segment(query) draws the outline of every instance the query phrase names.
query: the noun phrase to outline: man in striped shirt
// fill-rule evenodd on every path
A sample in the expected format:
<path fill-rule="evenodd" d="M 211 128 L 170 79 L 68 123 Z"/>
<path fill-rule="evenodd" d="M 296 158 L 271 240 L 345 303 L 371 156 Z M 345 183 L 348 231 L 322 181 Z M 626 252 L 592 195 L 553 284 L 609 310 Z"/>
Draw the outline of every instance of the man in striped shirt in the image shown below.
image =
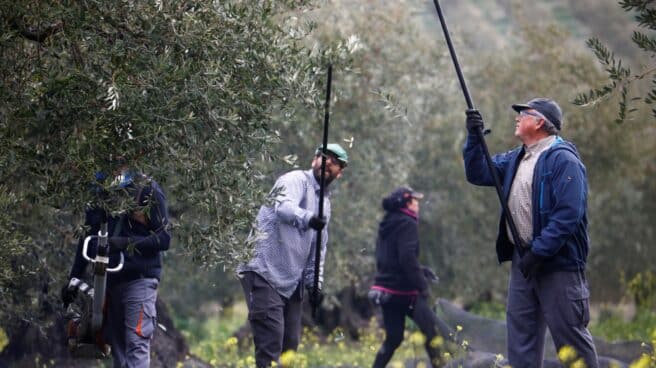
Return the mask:
<path fill-rule="evenodd" d="M 278 362 L 282 352 L 297 349 L 301 334 L 301 308 L 304 289 L 312 287 L 315 269 L 314 264 L 317 231 L 322 231 L 321 258 L 319 273 L 320 289 L 323 281 L 323 267 L 328 236 L 327 226 L 331 213 L 329 185 L 343 173 L 348 161 L 348 153 L 338 144 L 327 144 L 326 150 L 324 216 L 320 219 L 318 215 L 322 154 L 321 146 L 316 151 L 309 170 L 293 170 L 278 178 L 272 190 L 275 198 L 272 204 L 266 204 L 261 207 L 257 216 L 258 238 L 254 256 L 250 261 L 238 267 L 238 273 L 246 298 L 255 347 L 256 367 L 269 367 L 273 361 Z"/>

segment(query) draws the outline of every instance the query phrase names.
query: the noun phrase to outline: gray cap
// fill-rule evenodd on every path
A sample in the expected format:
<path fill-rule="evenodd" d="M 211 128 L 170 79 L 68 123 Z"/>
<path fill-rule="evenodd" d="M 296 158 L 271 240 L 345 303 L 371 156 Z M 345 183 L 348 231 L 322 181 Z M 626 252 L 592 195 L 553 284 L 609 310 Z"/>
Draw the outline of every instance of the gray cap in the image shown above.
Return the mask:
<path fill-rule="evenodd" d="M 522 110 L 533 109 L 537 111 L 541 114 L 559 130 L 561 130 L 562 120 L 563 115 L 561 109 L 558 104 L 554 101 L 550 99 L 546 98 L 535 98 L 524 104 L 513 104 L 512 107 L 518 113 L 522 111 Z"/>

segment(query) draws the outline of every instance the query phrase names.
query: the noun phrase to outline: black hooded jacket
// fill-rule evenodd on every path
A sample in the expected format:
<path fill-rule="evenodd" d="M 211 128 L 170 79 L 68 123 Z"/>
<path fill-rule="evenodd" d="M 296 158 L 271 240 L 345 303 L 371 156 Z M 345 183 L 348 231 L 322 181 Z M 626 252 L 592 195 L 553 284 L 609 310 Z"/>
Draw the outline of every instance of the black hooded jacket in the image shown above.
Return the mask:
<path fill-rule="evenodd" d="M 428 285 L 420 264 L 418 260 L 419 254 L 419 242 L 417 220 L 413 217 L 397 209 L 386 208 L 386 213 L 379 226 L 376 248 L 376 257 L 377 273 L 375 279 L 375 284 L 389 289 L 407 291 L 416 290 L 421 292 L 427 289 Z"/>

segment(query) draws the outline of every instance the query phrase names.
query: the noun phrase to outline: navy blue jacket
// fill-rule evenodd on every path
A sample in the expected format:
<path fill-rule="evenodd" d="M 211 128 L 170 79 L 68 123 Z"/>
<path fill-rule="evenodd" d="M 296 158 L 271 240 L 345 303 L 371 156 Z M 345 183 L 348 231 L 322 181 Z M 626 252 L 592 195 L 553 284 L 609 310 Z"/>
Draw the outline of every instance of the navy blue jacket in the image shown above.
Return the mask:
<path fill-rule="evenodd" d="M 530 245 L 532 252 L 539 256 L 546 257 L 541 268 L 543 272 L 584 270 L 588 253 L 587 210 L 587 185 L 586 170 L 574 145 L 557 136 L 555 142 L 539 156 L 534 170 L 532 190 L 533 228 L 533 239 Z M 468 135 L 463 152 L 467 180 L 472 184 L 484 186 L 494 186 L 494 181 L 488 166 L 478 137 Z M 505 153 L 494 155 L 492 161 L 501 181 L 504 198 L 508 198 L 511 186 L 519 163 L 524 154 L 524 148 L 521 146 Z M 512 259 L 513 247 L 506 230 L 506 215 L 502 209 L 496 246 L 499 263 Z"/>
<path fill-rule="evenodd" d="M 108 236 L 129 237 L 134 246 L 134 251 L 130 252 L 126 250 L 122 251 L 124 256 L 124 266 L 122 270 L 116 273 L 108 273 L 107 283 L 108 287 L 141 278 L 155 278 L 160 279 L 162 265 L 160 252 L 168 250 L 170 245 L 171 236 L 169 230 L 169 223 L 166 198 L 160 186 L 154 180 L 149 180 L 149 184 L 145 185 L 141 191 L 133 187 L 126 188 L 139 196 L 138 201 L 139 206 L 149 206 L 145 224 L 141 222 L 138 217 L 131 213 L 113 217 L 108 217 Z M 102 218 L 102 210 L 91 208 L 86 211 L 85 225 L 89 226 L 90 230 L 86 235 L 98 235 Z M 82 256 L 83 239 L 80 239 L 70 277 L 83 278 L 88 263 Z M 119 261 L 121 251 L 110 246 L 110 260 L 109 267 L 114 267 Z M 88 253 L 92 259 L 95 255 L 97 242 L 91 240 Z"/>
<path fill-rule="evenodd" d="M 418 260 L 419 254 L 419 241 L 417 220 L 409 215 L 398 210 L 386 211 L 385 215 L 379 226 L 376 248 L 376 258 L 377 272 L 374 284 L 395 290 L 408 291 L 416 290 L 420 292 L 427 289 L 428 285 Z"/>

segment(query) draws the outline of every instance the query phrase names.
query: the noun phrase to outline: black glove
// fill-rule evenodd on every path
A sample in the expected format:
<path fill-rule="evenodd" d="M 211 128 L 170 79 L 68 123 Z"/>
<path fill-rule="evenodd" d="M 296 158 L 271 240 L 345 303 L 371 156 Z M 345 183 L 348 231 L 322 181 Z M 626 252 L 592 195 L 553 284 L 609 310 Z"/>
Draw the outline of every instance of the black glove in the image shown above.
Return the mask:
<path fill-rule="evenodd" d="M 311 305 L 316 306 L 322 305 L 321 304 L 324 298 L 324 295 L 321 289 L 317 289 L 316 297 L 315 298 L 314 288 L 310 286 L 307 290 L 309 296 L 309 300 L 311 304 Z"/>
<path fill-rule="evenodd" d="M 430 268 L 423 266 L 422 269 L 423 274 L 427 281 L 435 283 L 437 283 L 439 282 L 439 278 L 435 274 Z"/>
<path fill-rule="evenodd" d="M 317 216 L 312 216 L 314 217 L 311 217 L 308 223 L 308 226 L 313 229 L 317 231 L 321 231 L 324 227 L 326 224 L 325 218 L 321 218 Z"/>
<path fill-rule="evenodd" d="M 125 250 L 127 247 L 131 240 L 129 237 L 108 237 L 108 242 L 110 246 L 121 250 Z"/>
<path fill-rule="evenodd" d="M 544 257 L 539 256 L 529 250 L 524 253 L 524 255 L 520 258 L 518 266 L 523 276 L 528 280 L 535 276 L 544 261 Z"/>
<path fill-rule="evenodd" d="M 75 288 L 69 289 L 70 280 L 62 287 L 61 292 L 61 299 L 63 303 L 64 308 L 67 308 L 75 299 L 77 295 L 77 288 Z"/>
<path fill-rule="evenodd" d="M 470 134 L 478 134 L 478 132 L 483 132 L 484 126 L 483 118 L 478 110 L 474 109 L 468 109 L 466 112 L 466 128 Z"/>

